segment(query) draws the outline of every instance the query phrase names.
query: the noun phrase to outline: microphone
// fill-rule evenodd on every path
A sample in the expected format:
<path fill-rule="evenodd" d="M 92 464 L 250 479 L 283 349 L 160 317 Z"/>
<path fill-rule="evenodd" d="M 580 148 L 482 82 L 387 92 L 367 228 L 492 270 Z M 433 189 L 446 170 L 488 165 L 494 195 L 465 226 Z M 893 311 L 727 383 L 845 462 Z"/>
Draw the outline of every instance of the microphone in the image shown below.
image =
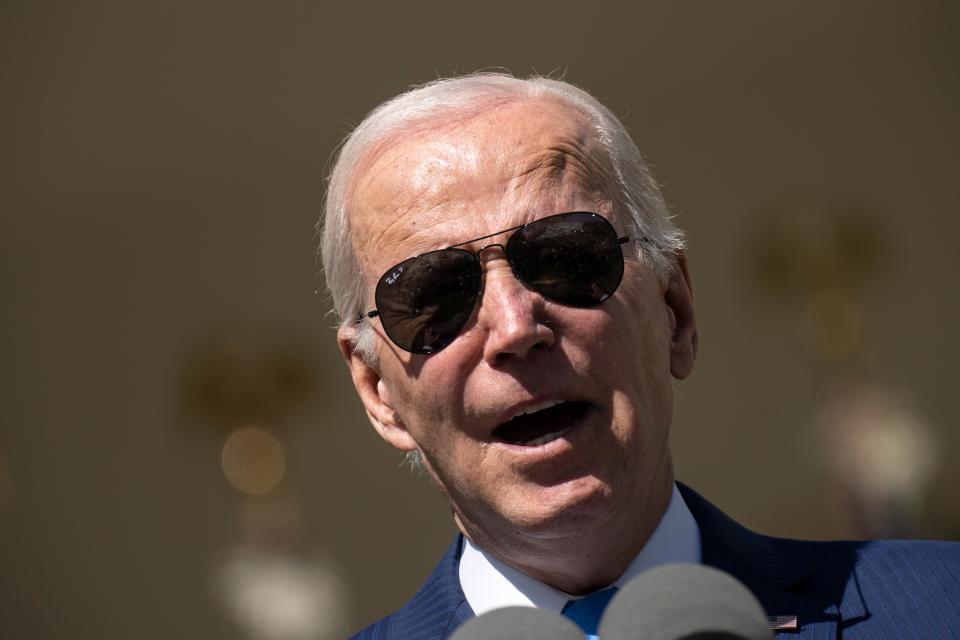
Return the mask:
<path fill-rule="evenodd" d="M 692 564 L 667 564 L 646 571 L 620 589 L 610 602 L 600 623 L 598 636 L 603 640 L 774 640 L 765 612 L 755 597 L 744 585 L 728 574 L 710 567 Z"/>
<path fill-rule="evenodd" d="M 584 640 L 583 632 L 571 621 L 555 613 L 535 608 L 514 606 L 493 610 L 467 621 L 451 636 L 450 640 Z"/>

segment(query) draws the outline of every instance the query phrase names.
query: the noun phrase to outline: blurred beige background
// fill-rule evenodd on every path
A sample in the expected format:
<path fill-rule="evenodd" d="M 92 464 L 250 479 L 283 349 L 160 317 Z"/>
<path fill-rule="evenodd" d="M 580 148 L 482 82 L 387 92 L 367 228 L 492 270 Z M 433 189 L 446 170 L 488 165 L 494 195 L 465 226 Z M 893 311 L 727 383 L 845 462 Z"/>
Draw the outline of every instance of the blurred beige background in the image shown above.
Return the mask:
<path fill-rule="evenodd" d="M 702 342 L 694 377 L 679 385 L 673 444 L 680 477 L 745 524 L 779 536 L 828 537 L 872 534 L 850 507 L 851 483 L 906 482 L 909 502 L 893 532 L 957 537 L 960 435 L 954 427 L 960 309 L 955 281 L 958 271 L 958 9 L 950 2 L 505 3 L 143 2 L 95 2 L 5 2 L 0 8 L 2 315 L 2 420 L 0 424 L 0 638 L 338 638 L 403 603 L 426 575 L 453 533 L 445 504 L 424 479 L 412 476 L 367 424 L 336 350 L 313 255 L 328 159 L 341 138 L 375 104 L 414 83 L 482 67 L 559 74 L 593 92 L 621 117 L 652 164 L 688 236 Z M 834 270 L 863 272 L 838 294 L 767 273 L 772 262 L 821 266 L 816 249 L 849 220 L 873 257 Z M 258 425 L 260 437 L 235 460 L 226 439 L 243 425 Z M 836 461 L 863 454 L 864 480 L 845 478 Z M 876 424 L 893 425 L 869 452 L 853 451 Z M 852 438 L 834 438 L 837 416 L 861 416 Z M 848 388 L 874 389 L 864 402 L 844 396 Z M 841 342 L 833 351 L 815 338 L 820 329 Z"/>

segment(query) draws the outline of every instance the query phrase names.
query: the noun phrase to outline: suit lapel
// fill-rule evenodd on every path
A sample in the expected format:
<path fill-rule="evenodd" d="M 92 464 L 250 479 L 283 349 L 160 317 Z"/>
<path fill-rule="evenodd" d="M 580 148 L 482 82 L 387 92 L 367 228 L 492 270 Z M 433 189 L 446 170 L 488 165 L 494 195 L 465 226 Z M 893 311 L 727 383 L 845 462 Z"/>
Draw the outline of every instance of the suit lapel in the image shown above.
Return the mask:
<path fill-rule="evenodd" d="M 804 555 L 787 547 L 794 542 L 759 535 L 739 525 L 685 485 L 678 483 L 683 498 L 698 524 L 701 535 L 702 561 L 734 576 L 753 592 L 769 616 L 797 616 L 797 630 L 780 632 L 777 638 L 831 640 L 837 638 L 837 630 L 840 618 L 836 605 L 823 597 L 815 588 L 816 576 L 814 569 L 805 559 Z"/>
<path fill-rule="evenodd" d="M 382 630 L 383 636 L 374 633 L 373 638 L 382 637 L 400 640 L 445 640 L 467 619 L 474 617 L 474 613 L 467 602 L 460 586 L 458 573 L 459 559 L 463 542 L 462 536 L 458 535 L 434 570 L 414 597 L 389 620 L 389 629 Z"/>

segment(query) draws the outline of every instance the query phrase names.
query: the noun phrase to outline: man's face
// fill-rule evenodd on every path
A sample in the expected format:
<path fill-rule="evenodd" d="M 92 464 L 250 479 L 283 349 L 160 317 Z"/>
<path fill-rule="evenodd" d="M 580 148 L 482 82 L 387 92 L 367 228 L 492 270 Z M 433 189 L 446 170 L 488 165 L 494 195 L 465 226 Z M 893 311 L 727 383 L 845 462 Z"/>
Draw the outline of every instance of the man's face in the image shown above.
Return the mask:
<path fill-rule="evenodd" d="M 594 308 L 571 308 L 549 301 L 518 283 L 499 248 L 483 251 L 484 287 L 481 300 L 461 334 L 441 352 L 428 356 L 408 354 L 391 343 L 375 319 L 377 363 L 372 366 L 350 352 L 345 331 L 339 337 L 367 412 L 382 437 L 401 450 L 420 449 L 431 475 L 449 498 L 460 527 L 477 543 L 505 557 L 527 544 L 641 526 L 645 507 L 659 506 L 673 479 L 667 440 L 672 411 L 671 372 L 683 378 L 692 366 L 694 334 L 685 268 L 675 278 L 659 278 L 628 242 L 623 282 L 613 296 Z M 613 205 L 608 162 L 583 115 L 550 100 L 507 104 L 476 117 L 441 124 L 399 140 L 380 150 L 357 181 L 351 229 L 371 308 L 376 281 L 391 266 L 407 258 L 561 212 L 591 210 L 611 220 L 620 235 L 629 234 L 624 215 Z M 507 235 L 479 242 L 473 251 L 491 243 L 506 244 Z"/>

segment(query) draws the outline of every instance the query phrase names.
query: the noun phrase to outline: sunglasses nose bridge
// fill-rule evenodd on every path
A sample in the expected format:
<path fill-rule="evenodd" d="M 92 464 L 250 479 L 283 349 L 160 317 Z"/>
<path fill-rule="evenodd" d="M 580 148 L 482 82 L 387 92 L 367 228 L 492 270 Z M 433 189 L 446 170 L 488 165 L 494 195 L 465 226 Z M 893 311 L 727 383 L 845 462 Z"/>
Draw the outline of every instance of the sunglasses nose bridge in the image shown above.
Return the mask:
<path fill-rule="evenodd" d="M 500 243 L 492 243 L 479 248 L 475 253 L 479 262 L 484 265 L 491 260 L 498 259 L 505 259 L 510 268 L 510 271 L 515 279 L 521 283 L 524 287 L 529 288 L 523 280 L 519 277 L 507 252 L 507 246 Z M 495 249 L 498 250 L 492 255 L 484 252 Z"/>
<path fill-rule="evenodd" d="M 478 303 L 477 327 L 485 333 L 483 358 L 493 364 L 501 363 L 510 356 L 523 356 L 536 346 L 550 346 L 554 340 L 553 333 L 541 316 L 543 309 L 536 292 L 520 280 L 509 261 L 504 246 L 498 244 L 485 247 L 476 252 L 478 256 L 487 249 L 497 247 L 501 251 L 481 261 L 487 263 L 483 272 L 483 291 Z"/>
<path fill-rule="evenodd" d="M 504 256 L 506 255 L 506 248 L 504 244 L 498 243 L 492 243 L 483 246 L 476 251 L 476 254 L 481 261 L 481 263 L 484 259 L 484 254 L 489 250 L 495 249 L 499 249 L 499 253 Z"/>

